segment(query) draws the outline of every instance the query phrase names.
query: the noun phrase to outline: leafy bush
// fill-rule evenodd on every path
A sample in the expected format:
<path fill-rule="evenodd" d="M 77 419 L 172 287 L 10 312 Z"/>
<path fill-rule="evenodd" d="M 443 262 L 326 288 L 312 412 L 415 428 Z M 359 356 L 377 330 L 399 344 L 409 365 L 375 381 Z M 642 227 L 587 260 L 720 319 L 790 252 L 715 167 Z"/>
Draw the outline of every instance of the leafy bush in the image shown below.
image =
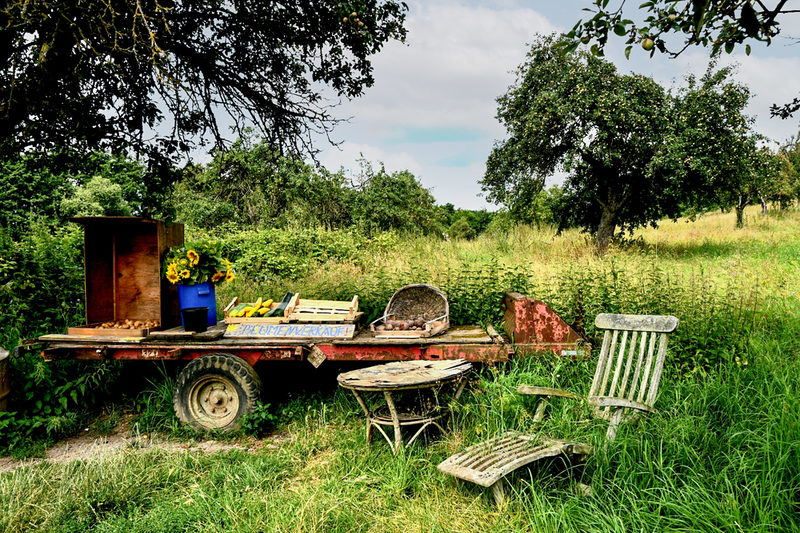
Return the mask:
<path fill-rule="evenodd" d="M 125 216 L 130 216 L 132 211 L 130 206 L 123 196 L 123 191 L 121 186 L 102 176 L 94 176 L 82 186 L 77 188 L 71 197 L 65 198 L 61 201 L 61 209 L 63 216 L 69 217 L 74 216 L 112 216 L 116 215 Z"/>
<path fill-rule="evenodd" d="M 342 261 L 350 261 L 357 264 L 363 262 L 369 254 L 382 253 L 393 248 L 399 240 L 394 234 L 380 234 L 372 238 L 355 231 L 332 231 L 312 227 L 310 228 L 247 230 L 220 236 L 224 254 L 234 261 L 236 270 L 244 273 L 252 279 L 278 278 L 289 279 L 297 279 L 308 273 L 312 267 L 331 260 Z"/>
<path fill-rule="evenodd" d="M 244 433 L 253 436 L 258 437 L 266 433 L 272 429 L 279 420 L 279 416 L 270 408 L 270 404 L 259 403 L 253 413 L 246 414 L 242 419 L 241 429 Z"/>

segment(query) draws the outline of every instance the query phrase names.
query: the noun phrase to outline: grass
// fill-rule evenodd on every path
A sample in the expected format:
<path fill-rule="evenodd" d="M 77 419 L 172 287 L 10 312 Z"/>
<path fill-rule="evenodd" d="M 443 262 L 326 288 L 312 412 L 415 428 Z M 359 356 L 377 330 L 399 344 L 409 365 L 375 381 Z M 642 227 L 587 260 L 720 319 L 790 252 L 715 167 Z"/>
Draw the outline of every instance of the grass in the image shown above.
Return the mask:
<path fill-rule="evenodd" d="M 707 216 L 695 223 L 668 222 L 635 235 L 633 242 L 596 258 L 578 232 L 558 237 L 530 228 L 518 228 L 507 235 L 444 243 L 412 238 L 400 250 L 373 257 L 371 267 L 331 264 L 299 281 L 241 282 L 231 289 L 266 294 L 294 288 L 322 296 L 357 291 L 369 309 L 379 309 L 400 281 L 433 281 L 445 286 L 459 321 L 495 319 L 496 294 L 507 284 L 550 302 L 572 320 L 585 313 L 587 334 L 592 335 L 591 320 L 599 311 L 673 312 L 682 322 L 672 341 L 656 414 L 621 429 L 616 442 L 602 448 L 603 424 L 584 421 L 587 407 L 564 400 L 553 404 L 552 417 L 541 427 L 531 424 L 532 405 L 513 391 L 522 383 L 555 386 L 586 393 L 594 363 L 532 358 L 515 360 L 502 367 L 483 369 L 455 412 L 451 430 L 440 439 L 417 445 L 396 458 L 380 440 L 367 447 L 360 409 L 351 396 L 328 385 L 315 393 L 292 392 L 271 401 L 279 420 L 275 438 L 266 438 L 254 452 L 228 451 L 212 455 L 132 448 L 96 461 L 61 464 L 40 463 L 0 474 L 0 531 L 343 531 L 373 532 L 506 531 L 798 531 L 800 525 L 800 301 L 796 295 L 800 252 L 800 213 L 765 218 L 748 211 L 748 228 L 733 231 L 733 214 Z M 511 428 L 601 444 L 583 468 L 564 469 L 557 461 L 515 476 L 506 507 L 498 509 L 484 490 L 439 474 L 434 465 L 463 446 Z M 170 431 L 169 381 L 154 381 L 142 407 L 141 426 Z M 593 494 L 586 497 L 574 489 L 578 481 L 592 486 Z M 282 378 L 265 371 L 265 384 L 279 386 Z"/>

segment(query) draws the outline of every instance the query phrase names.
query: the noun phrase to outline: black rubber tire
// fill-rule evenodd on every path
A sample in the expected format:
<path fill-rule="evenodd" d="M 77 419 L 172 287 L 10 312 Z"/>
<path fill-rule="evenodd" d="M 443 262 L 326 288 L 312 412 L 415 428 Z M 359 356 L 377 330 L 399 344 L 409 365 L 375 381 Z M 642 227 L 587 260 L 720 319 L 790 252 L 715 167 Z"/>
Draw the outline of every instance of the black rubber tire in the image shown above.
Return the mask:
<path fill-rule="evenodd" d="M 262 387 L 259 376 L 251 366 L 240 357 L 224 353 L 204 355 L 193 360 L 182 370 L 178 376 L 173 396 L 173 407 L 178 418 L 183 422 L 199 429 L 206 430 L 214 429 L 227 430 L 235 429 L 240 426 L 242 416 L 253 412 L 260 399 Z M 216 395 L 221 413 L 216 415 L 216 406 L 210 408 L 206 405 L 212 393 Z M 204 395 L 206 402 L 200 401 Z"/>

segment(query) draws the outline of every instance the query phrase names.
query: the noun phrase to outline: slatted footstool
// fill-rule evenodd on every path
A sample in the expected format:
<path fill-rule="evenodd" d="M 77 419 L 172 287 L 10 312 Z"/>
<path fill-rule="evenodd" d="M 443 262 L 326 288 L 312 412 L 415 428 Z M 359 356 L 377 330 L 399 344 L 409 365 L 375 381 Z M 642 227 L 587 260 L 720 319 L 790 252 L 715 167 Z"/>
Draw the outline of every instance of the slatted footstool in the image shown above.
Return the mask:
<path fill-rule="evenodd" d="M 547 439 L 515 432 L 508 432 L 500 436 L 474 445 L 448 458 L 437 466 L 438 470 L 463 480 L 491 489 L 495 500 L 500 504 L 504 500 L 503 477 L 515 470 L 542 459 L 561 455 L 568 456 L 585 456 L 591 454 L 592 448 L 585 444 Z"/>

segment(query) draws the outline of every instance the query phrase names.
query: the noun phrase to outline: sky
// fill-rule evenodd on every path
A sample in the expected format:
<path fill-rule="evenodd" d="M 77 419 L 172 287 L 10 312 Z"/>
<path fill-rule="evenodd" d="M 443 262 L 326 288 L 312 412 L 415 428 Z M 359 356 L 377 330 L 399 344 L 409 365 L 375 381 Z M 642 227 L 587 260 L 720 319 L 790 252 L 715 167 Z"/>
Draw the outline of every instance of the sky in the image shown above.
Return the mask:
<path fill-rule="evenodd" d="M 592 5 L 590 0 L 571 0 L 523 2 L 508 0 L 473 2 L 449 0 L 409 1 L 406 43 L 390 42 L 373 60 L 375 83 L 363 96 L 335 108 L 333 115 L 350 120 L 338 126 L 331 137 L 342 144 L 333 148 L 320 138 L 320 162 L 332 171 L 357 168 L 361 156 L 374 164 L 382 161 L 388 171 L 410 170 L 441 204 L 450 203 L 463 209 L 497 209 L 482 197 L 479 183 L 494 142 L 504 139 L 504 129 L 495 118 L 496 100 L 515 80 L 515 69 L 524 61 L 527 50 L 537 34 L 567 31 L 587 13 L 581 10 Z M 800 92 L 800 45 L 788 37 L 800 37 L 800 13 L 781 18 L 781 35 L 768 47 L 755 44 L 751 56 L 736 52 L 722 57 L 719 64 L 738 63 L 736 79 L 749 87 L 754 95 L 746 112 L 755 119 L 754 130 L 778 142 L 798 133 L 799 118 L 784 120 L 769 117 L 771 104 L 788 102 Z M 611 39 L 605 54 L 623 72 L 634 72 L 650 76 L 666 87 L 682 86 L 687 73 L 702 74 L 708 65 L 708 50 L 695 46 L 674 60 L 658 54 L 654 56 L 635 46 L 628 61 L 624 58 L 624 38 Z M 561 176 L 550 177 L 549 183 L 559 183 Z M 635 12 L 637 2 L 629 7 Z"/>

